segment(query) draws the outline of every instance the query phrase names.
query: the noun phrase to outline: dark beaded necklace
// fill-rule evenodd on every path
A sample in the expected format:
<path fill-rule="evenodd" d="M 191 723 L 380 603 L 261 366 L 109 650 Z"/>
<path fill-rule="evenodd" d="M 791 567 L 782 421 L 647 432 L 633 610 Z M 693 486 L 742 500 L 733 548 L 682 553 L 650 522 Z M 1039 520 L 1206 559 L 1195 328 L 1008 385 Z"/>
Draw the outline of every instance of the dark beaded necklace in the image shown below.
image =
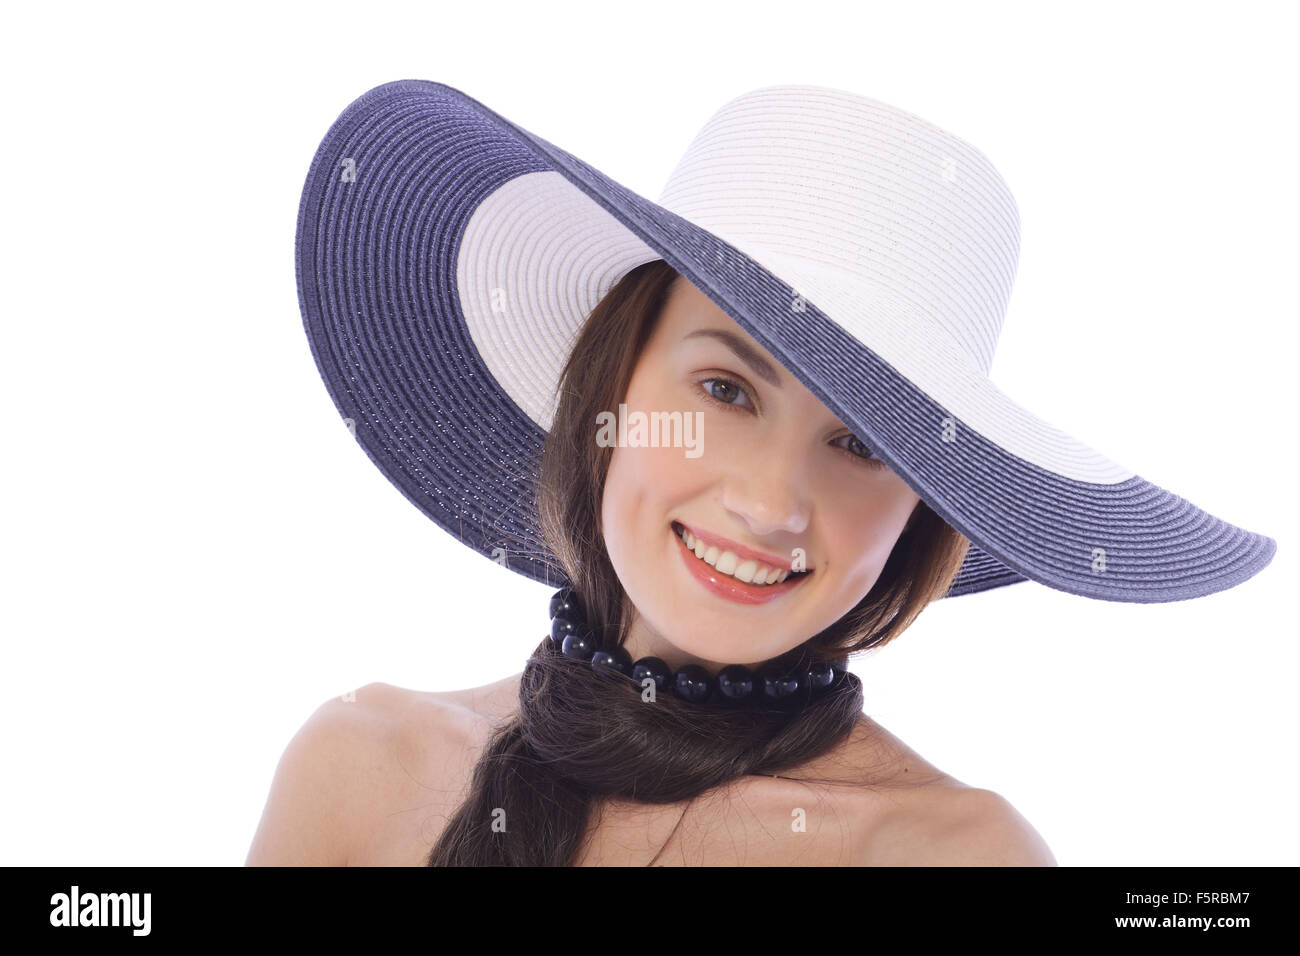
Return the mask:
<path fill-rule="evenodd" d="M 657 694 L 670 692 L 680 699 L 693 703 L 733 707 L 762 707 L 785 710 L 796 709 L 844 678 L 846 672 L 823 660 L 799 665 L 775 660 L 766 664 L 755 674 L 743 665 L 729 665 L 720 670 L 715 678 L 699 665 L 686 665 L 674 672 L 658 657 L 645 657 L 633 663 L 627 651 L 620 645 L 602 646 L 587 623 L 585 612 L 574 589 L 564 586 L 550 598 L 551 633 L 548 640 L 549 648 L 570 658 L 590 662 L 594 670 L 623 674 L 643 687 L 646 677 L 654 680 Z"/>

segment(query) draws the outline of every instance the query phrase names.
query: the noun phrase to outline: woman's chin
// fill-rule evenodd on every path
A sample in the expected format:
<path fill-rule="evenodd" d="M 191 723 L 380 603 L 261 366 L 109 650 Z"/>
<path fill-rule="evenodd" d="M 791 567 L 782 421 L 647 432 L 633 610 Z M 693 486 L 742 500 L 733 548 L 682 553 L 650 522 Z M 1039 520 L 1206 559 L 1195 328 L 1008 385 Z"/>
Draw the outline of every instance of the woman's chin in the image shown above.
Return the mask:
<path fill-rule="evenodd" d="M 769 653 L 757 649 L 752 641 L 722 642 L 715 640 L 708 640 L 683 646 L 675 645 L 679 659 L 697 664 L 712 672 L 729 665 L 738 663 L 747 665 L 768 660 L 783 653 L 784 649 L 773 650 Z"/>

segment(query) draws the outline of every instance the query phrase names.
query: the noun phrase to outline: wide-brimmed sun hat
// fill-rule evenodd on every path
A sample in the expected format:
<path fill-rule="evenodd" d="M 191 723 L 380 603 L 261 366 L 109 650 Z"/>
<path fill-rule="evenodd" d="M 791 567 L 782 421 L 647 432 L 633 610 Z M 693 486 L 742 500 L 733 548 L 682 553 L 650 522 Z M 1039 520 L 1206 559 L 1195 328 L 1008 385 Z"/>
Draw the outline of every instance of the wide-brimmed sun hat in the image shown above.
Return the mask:
<path fill-rule="evenodd" d="M 988 376 L 1019 262 L 1019 217 L 1014 197 L 992 163 L 972 145 L 920 117 L 867 97 L 819 86 L 778 85 L 747 92 L 719 107 L 692 141 L 657 201 L 651 201 L 452 87 L 419 79 L 378 85 L 344 108 L 316 150 L 301 198 L 296 237 L 297 292 L 312 352 L 332 398 L 364 451 L 413 504 L 466 545 L 520 574 L 555 587 L 568 583 L 539 535 L 534 496 L 542 446 L 555 412 L 560 371 L 583 322 L 616 281 L 641 264 L 660 258 L 696 286 L 784 366 L 942 518 L 972 542 L 948 597 L 1029 580 L 1089 598 L 1134 602 L 1183 601 L 1231 588 L 1260 571 L 1276 553 L 1275 540 L 1227 523 L 1082 443 L 1009 399 Z"/>

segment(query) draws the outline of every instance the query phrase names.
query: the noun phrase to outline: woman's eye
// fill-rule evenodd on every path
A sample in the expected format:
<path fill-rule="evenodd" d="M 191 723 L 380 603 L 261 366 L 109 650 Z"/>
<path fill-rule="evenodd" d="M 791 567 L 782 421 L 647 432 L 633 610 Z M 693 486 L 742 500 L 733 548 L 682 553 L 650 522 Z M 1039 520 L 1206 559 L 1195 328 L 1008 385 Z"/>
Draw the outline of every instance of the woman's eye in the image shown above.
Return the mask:
<path fill-rule="evenodd" d="M 858 457 L 869 462 L 881 462 L 872 453 L 869 447 L 867 446 L 853 434 L 843 436 L 835 441 L 841 441 L 848 440 L 848 444 L 840 446 L 846 450 L 855 457 Z"/>
<path fill-rule="evenodd" d="M 737 383 L 728 379 L 719 377 L 714 377 L 703 380 L 698 383 L 704 390 L 706 400 L 714 404 L 729 406 L 736 406 L 738 396 L 743 396 L 748 400 L 748 393 Z M 749 407 L 753 407 L 752 402 Z"/>

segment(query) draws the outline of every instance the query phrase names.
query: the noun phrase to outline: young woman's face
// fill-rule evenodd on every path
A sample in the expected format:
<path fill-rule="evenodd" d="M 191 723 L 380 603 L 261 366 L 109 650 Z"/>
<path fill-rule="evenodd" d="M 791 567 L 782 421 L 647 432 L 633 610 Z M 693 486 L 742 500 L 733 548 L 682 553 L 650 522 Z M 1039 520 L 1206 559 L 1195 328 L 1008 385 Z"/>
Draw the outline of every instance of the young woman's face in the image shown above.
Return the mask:
<path fill-rule="evenodd" d="M 665 309 L 635 368 L 625 400 L 630 437 L 635 413 L 681 413 L 682 420 L 702 421 L 702 432 L 688 435 L 699 448 L 670 447 L 658 427 L 645 432 L 657 436 L 649 446 L 615 445 L 604 491 L 602 529 L 610 558 L 636 613 L 626 644 L 633 657 L 660 656 L 673 668 L 692 662 L 713 670 L 727 664 L 758 664 L 793 648 L 837 621 L 871 590 L 919 497 L 737 324 L 690 283 L 680 276 L 673 284 Z M 752 572 L 756 555 L 759 567 L 804 568 L 812 572 L 776 588 L 739 581 Z M 689 552 L 676 530 L 682 526 L 704 539 L 704 560 Z M 733 565 L 724 552 L 746 550 Z"/>

